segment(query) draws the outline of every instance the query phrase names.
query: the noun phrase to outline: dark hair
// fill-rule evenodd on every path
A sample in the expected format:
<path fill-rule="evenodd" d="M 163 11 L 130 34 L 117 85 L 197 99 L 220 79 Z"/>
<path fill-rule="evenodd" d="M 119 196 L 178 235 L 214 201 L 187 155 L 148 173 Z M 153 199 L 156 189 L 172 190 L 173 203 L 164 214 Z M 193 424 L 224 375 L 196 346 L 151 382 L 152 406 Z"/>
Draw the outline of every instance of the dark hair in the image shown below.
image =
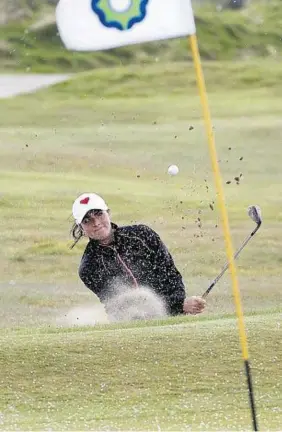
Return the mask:
<path fill-rule="evenodd" d="M 74 242 L 71 246 L 70 249 L 73 249 L 74 247 L 78 242 L 84 235 L 84 233 L 81 227 L 81 226 L 76 223 L 74 223 L 71 229 L 71 234 L 74 240 Z"/>

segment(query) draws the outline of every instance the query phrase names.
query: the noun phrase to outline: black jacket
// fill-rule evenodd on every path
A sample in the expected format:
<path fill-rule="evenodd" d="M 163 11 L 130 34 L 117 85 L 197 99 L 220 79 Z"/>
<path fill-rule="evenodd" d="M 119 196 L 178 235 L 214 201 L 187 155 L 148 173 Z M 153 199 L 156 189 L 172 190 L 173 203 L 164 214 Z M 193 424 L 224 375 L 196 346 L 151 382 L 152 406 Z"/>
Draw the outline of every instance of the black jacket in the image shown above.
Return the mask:
<path fill-rule="evenodd" d="M 185 297 L 185 289 L 181 275 L 177 269 L 170 254 L 158 235 L 150 227 L 143 225 L 136 225 L 119 227 L 112 223 L 114 231 L 114 241 L 108 246 L 102 246 L 96 241 L 90 240 L 86 247 L 79 269 L 79 275 L 84 284 L 100 298 L 101 302 L 105 302 L 112 296 L 115 282 L 119 281 L 126 285 L 132 286 L 137 285 L 150 287 L 165 300 L 168 313 L 175 315 L 183 312 L 183 304 Z"/>

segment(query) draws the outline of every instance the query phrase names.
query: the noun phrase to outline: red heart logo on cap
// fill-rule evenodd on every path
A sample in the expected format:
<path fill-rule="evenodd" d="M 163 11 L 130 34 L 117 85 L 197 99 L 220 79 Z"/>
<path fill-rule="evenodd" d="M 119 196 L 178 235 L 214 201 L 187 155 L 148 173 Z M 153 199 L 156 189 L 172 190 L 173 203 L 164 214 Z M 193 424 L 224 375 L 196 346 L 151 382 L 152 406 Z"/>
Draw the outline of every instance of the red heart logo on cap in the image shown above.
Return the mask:
<path fill-rule="evenodd" d="M 88 203 L 90 199 L 91 198 L 87 197 L 83 199 L 79 202 L 82 204 L 88 204 Z"/>

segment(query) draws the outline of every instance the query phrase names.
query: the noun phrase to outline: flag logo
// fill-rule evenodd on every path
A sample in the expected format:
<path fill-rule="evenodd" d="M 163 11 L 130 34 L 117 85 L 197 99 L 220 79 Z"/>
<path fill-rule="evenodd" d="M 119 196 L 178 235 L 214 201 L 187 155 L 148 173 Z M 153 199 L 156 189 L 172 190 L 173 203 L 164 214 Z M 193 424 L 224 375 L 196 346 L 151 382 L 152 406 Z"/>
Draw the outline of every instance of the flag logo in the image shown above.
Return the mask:
<path fill-rule="evenodd" d="M 56 9 L 56 20 L 60 36 L 67 49 L 78 51 L 94 51 L 110 49 L 123 46 L 181 37 L 194 34 L 196 30 L 191 0 L 59 0 Z"/>
<path fill-rule="evenodd" d="M 121 31 L 125 31 L 130 29 L 138 23 L 142 22 L 145 19 L 147 11 L 147 6 L 150 0 L 128 0 L 125 8 L 121 10 L 116 8 L 114 4 L 114 0 L 92 0 L 91 6 L 93 11 L 98 17 L 102 25 L 109 28 L 113 28 L 117 29 Z"/>

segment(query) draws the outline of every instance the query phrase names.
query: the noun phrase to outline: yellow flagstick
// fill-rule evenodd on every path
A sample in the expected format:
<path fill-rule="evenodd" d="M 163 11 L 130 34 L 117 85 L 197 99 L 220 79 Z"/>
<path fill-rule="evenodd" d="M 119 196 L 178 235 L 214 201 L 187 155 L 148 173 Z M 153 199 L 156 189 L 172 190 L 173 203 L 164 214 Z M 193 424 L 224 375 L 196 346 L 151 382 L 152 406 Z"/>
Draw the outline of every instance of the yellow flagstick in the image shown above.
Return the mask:
<path fill-rule="evenodd" d="M 241 301 L 233 250 L 229 226 L 228 216 L 226 208 L 223 188 L 217 156 L 214 136 L 206 89 L 205 81 L 203 73 L 196 34 L 189 36 L 190 41 L 198 86 L 202 105 L 207 136 L 212 165 L 218 197 L 218 201 L 221 215 L 226 246 L 226 250 L 231 274 L 233 292 L 238 320 L 239 331 L 242 350 L 243 361 L 245 365 L 253 423 L 254 430 L 257 431 L 258 429 L 252 382 L 249 361 L 248 346 Z"/>

